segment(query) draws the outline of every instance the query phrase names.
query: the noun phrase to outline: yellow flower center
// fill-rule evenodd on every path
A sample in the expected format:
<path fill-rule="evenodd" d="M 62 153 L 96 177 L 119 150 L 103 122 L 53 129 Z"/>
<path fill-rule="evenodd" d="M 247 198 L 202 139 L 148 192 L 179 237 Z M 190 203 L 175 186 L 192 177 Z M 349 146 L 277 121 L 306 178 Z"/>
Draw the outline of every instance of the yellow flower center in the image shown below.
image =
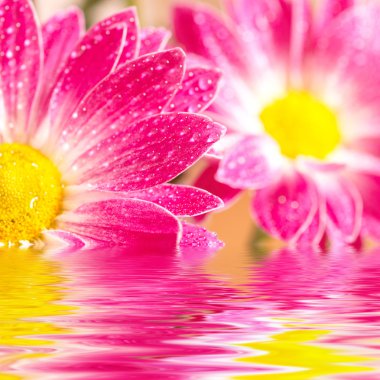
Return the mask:
<path fill-rule="evenodd" d="M 315 157 L 319 159 L 323 159 L 335 149 L 341 140 L 337 117 L 327 106 L 317 99 L 305 92 L 290 91 L 286 96 L 275 101 L 264 108 L 260 115 L 261 120 L 267 133 L 273 137 L 278 143 L 283 154 L 289 158 L 293 159 L 300 155 Z"/>
<path fill-rule="evenodd" d="M 59 171 L 51 161 L 32 147 L 19 144 L 5 144 L 0 144 L 0 243 L 4 245 L 19 244 L 25 242 L 31 242 L 40 236 L 42 231 L 52 226 L 55 218 L 61 210 L 63 195 L 63 188 Z"/>

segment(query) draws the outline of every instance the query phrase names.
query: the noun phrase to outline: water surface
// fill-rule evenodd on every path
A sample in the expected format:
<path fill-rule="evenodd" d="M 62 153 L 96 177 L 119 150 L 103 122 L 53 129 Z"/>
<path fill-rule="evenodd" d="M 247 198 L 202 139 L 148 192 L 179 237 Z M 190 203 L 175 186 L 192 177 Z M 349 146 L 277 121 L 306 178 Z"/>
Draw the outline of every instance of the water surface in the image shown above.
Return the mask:
<path fill-rule="evenodd" d="M 264 253 L 254 249 L 238 255 L 234 264 L 243 274 L 238 282 L 227 272 L 213 270 L 212 264 L 219 256 L 206 256 L 199 252 L 180 252 L 161 249 L 101 249 L 77 252 L 58 252 L 23 250 L 3 250 L 0 255 L 0 379 L 111 379 L 314 379 L 380 379 L 379 347 L 380 343 L 380 251 L 358 252 L 344 248 L 330 252 L 294 251 L 285 249 Z"/>

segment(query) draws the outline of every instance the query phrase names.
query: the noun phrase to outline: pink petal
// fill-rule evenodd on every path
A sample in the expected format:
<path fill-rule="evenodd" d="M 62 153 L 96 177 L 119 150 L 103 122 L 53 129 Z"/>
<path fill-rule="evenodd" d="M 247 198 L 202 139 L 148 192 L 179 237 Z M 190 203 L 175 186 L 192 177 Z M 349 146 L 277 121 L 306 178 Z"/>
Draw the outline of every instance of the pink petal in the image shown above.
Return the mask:
<path fill-rule="evenodd" d="M 166 108 L 167 111 L 184 112 L 200 112 L 206 109 L 211 104 L 214 99 L 218 89 L 218 84 L 221 77 L 221 73 L 219 70 L 208 68 L 191 68 L 186 71 L 185 76 L 182 82 L 181 87 L 171 102 Z"/>
<path fill-rule="evenodd" d="M 356 138 L 353 142 L 352 140 L 352 144 L 351 148 L 355 150 L 356 151 L 366 154 L 372 155 L 378 158 L 380 158 L 380 136 L 364 136 Z"/>
<path fill-rule="evenodd" d="M 311 223 L 317 211 L 319 202 L 315 186 L 303 175 L 296 171 L 289 171 L 272 184 L 262 189 L 257 190 L 252 204 L 254 215 L 259 224 L 273 236 L 286 241 L 296 241 L 299 237 L 308 227 Z"/>
<path fill-rule="evenodd" d="M 223 203 L 221 199 L 204 190 L 189 186 L 179 185 L 165 184 L 134 193 L 129 193 L 129 196 L 158 204 L 168 210 L 175 215 L 181 217 L 186 217 L 200 215 L 222 207 Z"/>
<path fill-rule="evenodd" d="M 73 167 L 78 169 L 80 182 L 96 189 L 110 191 L 130 191 L 144 189 L 167 182 L 185 170 L 202 156 L 221 136 L 224 131 L 223 127 L 200 115 L 182 113 L 174 114 L 156 115 L 137 122 L 118 132 L 114 135 L 98 143 L 94 148 L 90 149 L 76 160 Z"/>
<path fill-rule="evenodd" d="M 376 239 L 380 240 L 380 209 L 378 206 L 378 202 L 380 198 L 380 176 L 366 172 L 355 172 L 357 173 L 352 173 L 351 178 L 354 182 L 358 189 L 363 200 L 363 227 L 366 232 L 372 237 Z"/>
<path fill-rule="evenodd" d="M 319 174 L 319 189 L 325 198 L 326 202 L 326 208 L 328 220 L 328 226 L 331 230 L 332 238 L 338 239 L 350 243 L 356 240 L 361 230 L 362 214 L 363 207 L 362 203 L 362 199 L 355 186 L 349 181 L 341 176 L 331 175 L 326 174 L 322 175 Z"/>
<path fill-rule="evenodd" d="M 318 159 L 315 159 L 311 157 L 298 157 L 296 163 L 297 167 L 302 169 L 304 172 L 315 171 L 322 173 L 333 173 L 333 175 L 338 175 L 338 173 L 347 167 L 347 163 L 337 159 L 335 163 L 333 159 L 330 161 L 322 161 Z"/>
<path fill-rule="evenodd" d="M 183 75 L 184 53 L 179 49 L 173 49 L 164 52 L 143 56 L 120 67 L 113 73 L 106 78 L 81 102 L 66 126 L 61 127 L 63 131 L 60 142 L 60 146 L 70 146 L 80 151 L 81 147 L 86 150 L 101 140 L 106 138 L 120 130 L 129 130 L 128 125 L 136 120 L 161 112 L 165 105 L 169 102 L 180 85 Z M 83 136 L 91 136 L 91 139 L 84 139 Z"/>
<path fill-rule="evenodd" d="M 317 30 L 317 34 L 322 32 L 324 28 L 328 27 L 331 22 L 343 12 L 351 7 L 355 5 L 355 0 L 324 0 L 320 6 L 317 13 L 316 22 L 315 20 Z"/>
<path fill-rule="evenodd" d="M 326 209 L 325 205 L 322 200 L 319 205 L 319 210 L 315 214 L 310 224 L 299 236 L 296 242 L 297 246 L 309 246 L 311 245 L 316 246 L 322 243 L 326 228 Z"/>
<path fill-rule="evenodd" d="M 71 8 L 70 10 L 59 13 L 52 17 L 42 26 L 42 33 L 44 49 L 43 85 L 41 86 L 35 112 L 37 113 L 35 123 L 32 127 L 36 128 L 40 124 L 47 111 L 52 90 L 58 74 L 58 70 L 73 50 L 84 31 L 84 24 L 83 15 L 79 9 L 75 8 Z"/>
<path fill-rule="evenodd" d="M 310 1 L 306 0 L 289 1 L 285 0 L 275 0 L 271 1 L 261 0 L 257 0 L 253 2 L 249 0 L 225 0 L 228 8 L 231 14 L 239 26 L 242 36 L 248 47 L 251 47 L 251 52 L 253 63 L 257 70 L 262 65 L 263 59 L 262 55 L 264 54 L 267 60 L 274 66 L 280 65 L 289 72 L 290 76 L 289 81 L 295 85 L 301 85 L 302 67 L 304 63 L 304 54 L 308 43 L 312 14 L 310 6 Z M 261 57 L 261 62 L 257 59 Z"/>
<path fill-rule="evenodd" d="M 203 67 L 212 68 L 213 66 L 213 62 L 208 59 L 199 55 L 188 52 L 186 54 L 186 67 L 189 68 Z"/>
<path fill-rule="evenodd" d="M 110 73 L 117 63 L 122 47 L 125 31 L 122 27 L 116 26 L 109 29 L 105 27 L 93 28 L 87 33 L 71 54 L 64 68 L 61 72 L 57 80 L 50 105 L 50 115 L 51 121 L 54 126 L 54 135 L 58 136 L 64 125 L 73 115 L 74 110 L 85 95 L 101 80 Z"/>
<path fill-rule="evenodd" d="M 355 172 L 362 173 L 368 173 L 374 175 L 380 175 L 380 158 L 372 154 L 363 153 L 356 150 L 347 150 L 342 152 L 343 153 L 341 159 L 345 161 L 346 166 L 348 170 Z M 376 141 L 376 139 L 373 140 Z"/>
<path fill-rule="evenodd" d="M 228 151 L 222 160 L 216 175 L 217 180 L 232 187 L 242 189 L 246 188 L 255 189 L 264 187 L 271 183 L 278 178 L 281 169 L 282 159 L 278 146 L 269 138 L 265 136 L 245 136 L 233 147 Z"/>
<path fill-rule="evenodd" d="M 28 0 L 3 0 L 0 5 L 0 27 L 1 31 L 0 50 L 2 53 L 0 56 L 0 72 L 1 94 L 5 109 L 5 125 L 6 131 L 12 137 L 21 142 L 26 140 L 26 130 L 40 75 L 42 56 L 42 47 L 40 31 L 37 22 L 34 8 Z"/>
<path fill-rule="evenodd" d="M 208 165 L 196 180 L 194 184 L 197 188 L 201 188 L 206 190 L 216 195 L 222 199 L 224 203 L 229 203 L 235 199 L 240 193 L 242 189 L 233 188 L 223 183 L 216 181 L 215 176 L 220 162 L 216 160 L 208 161 Z"/>
<path fill-rule="evenodd" d="M 216 181 L 215 176 L 219 165 L 219 161 L 214 159 L 210 159 L 206 167 L 195 181 L 194 185 L 198 188 L 204 189 L 219 197 L 223 202 L 226 206 L 230 205 L 237 197 L 241 192 L 241 189 L 233 188 L 223 183 Z M 196 221 L 199 222 L 203 221 L 207 217 L 207 213 L 196 217 Z"/>
<path fill-rule="evenodd" d="M 172 34 L 167 30 L 163 28 L 145 28 L 140 31 L 140 35 L 141 43 L 139 54 L 140 56 L 151 53 L 155 52 L 160 51 L 166 48 L 168 42 Z"/>
<path fill-rule="evenodd" d="M 193 225 L 185 223 L 182 223 L 183 232 L 182 233 L 182 237 L 180 241 L 180 247 L 184 249 L 192 248 L 193 249 L 200 250 L 205 253 L 209 252 L 213 252 L 220 249 L 225 245 L 218 239 L 216 234 L 209 231 L 203 227 L 197 225 Z"/>
<path fill-rule="evenodd" d="M 124 18 L 127 26 L 127 35 L 125 40 L 123 50 L 120 59 L 119 63 L 120 65 L 128 61 L 137 57 L 140 47 L 140 40 L 139 31 L 138 18 L 136 10 L 133 6 L 132 8 L 128 8 L 122 12 Z"/>
<path fill-rule="evenodd" d="M 257 88 L 263 83 L 267 83 L 266 87 L 268 90 L 268 83 L 274 83 L 278 86 L 278 79 L 274 82 L 272 78 L 267 77 L 266 74 L 258 73 L 257 76 L 261 78 L 263 82 L 257 83 L 254 79 L 244 80 L 239 75 L 227 74 L 223 71 L 220 88 L 215 99 L 207 109 L 207 113 L 214 119 L 222 124 L 227 126 L 229 131 L 247 134 L 254 134 L 261 133 L 262 129 L 262 125 L 259 120 L 254 114 L 260 110 L 253 111 L 252 106 L 254 104 L 256 109 L 262 103 L 261 90 Z M 246 85 L 250 82 L 250 87 Z M 283 86 L 280 83 L 279 87 Z"/>
<path fill-rule="evenodd" d="M 73 233 L 61 230 L 47 230 L 43 232 L 44 240 L 49 246 L 59 244 L 57 245 L 62 245 L 67 246 L 74 249 L 78 249 L 83 248 L 86 244 L 84 240 L 80 236 Z"/>
<path fill-rule="evenodd" d="M 42 32 L 44 51 L 44 79 L 54 79 L 57 74 L 57 70 L 59 67 L 72 51 L 76 45 L 79 39 L 84 33 L 85 29 L 84 22 L 84 16 L 79 8 L 74 7 L 56 14 L 47 21 L 42 27 Z M 48 82 L 47 85 L 52 84 Z"/>
<path fill-rule="evenodd" d="M 249 73 L 249 65 L 243 56 L 244 46 L 236 35 L 217 12 L 200 5 L 196 7 L 181 5 L 174 8 L 174 18 L 173 22 L 177 41 L 185 46 L 188 51 L 200 55 L 209 59 L 215 63 L 220 67 L 225 68 L 234 69 L 241 73 Z"/>
<path fill-rule="evenodd" d="M 323 83 L 327 86 L 339 88 L 339 92 L 344 96 L 345 104 L 345 109 L 358 109 L 362 111 L 363 116 L 360 127 L 355 131 L 348 131 L 352 134 L 359 135 L 368 134 L 367 127 L 376 135 L 379 134 L 377 125 L 380 118 L 379 109 L 380 102 L 378 90 L 380 83 L 380 76 L 377 68 L 380 64 L 380 46 L 378 42 L 378 37 L 380 33 L 380 6 L 375 1 L 367 5 L 352 7 L 347 10 L 324 30 L 319 39 L 315 53 L 315 67 L 324 73 Z M 317 82 L 321 79 L 317 77 Z"/>
<path fill-rule="evenodd" d="M 271 1 L 263 0 L 256 0 L 253 2 L 250 0 L 225 0 L 226 5 L 229 12 L 239 27 L 243 39 L 247 47 L 261 55 L 262 51 L 271 60 L 281 58 L 288 55 L 290 48 L 292 29 L 292 7 L 291 3 L 283 0 L 275 0 Z M 256 57 L 252 55 L 254 67 L 259 64 L 255 61 Z"/>
<path fill-rule="evenodd" d="M 306 232 L 306 235 L 317 233 L 318 237 L 318 224 L 320 224 L 321 230 L 320 238 L 322 238 L 327 224 L 330 241 L 348 243 L 352 243 L 357 240 L 361 229 L 362 215 L 362 199 L 356 188 L 352 182 L 343 177 L 344 172 L 349 166 L 349 161 L 339 164 L 317 161 L 303 159 L 302 165 L 305 172 L 313 171 L 313 179 L 317 182 L 319 192 L 322 198 L 320 202 L 319 210 L 319 214 L 315 216 L 313 223 Z M 301 237 L 305 241 L 309 238 L 306 236 Z"/>
<path fill-rule="evenodd" d="M 127 32 L 126 36 L 124 40 L 122 51 L 119 58 L 118 64 L 121 65 L 132 59 L 137 58 L 140 45 L 140 41 L 138 21 L 137 13 L 135 7 L 130 7 L 118 13 L 114 14 L 107 18 L 103 20 L 92 28 L 90 31 L 92 32 L 99 33 L 100 30 L 104 28 L 110 29 L 118 25 L 124 25 Z"/>
<path fill-rule="evenodd" d="M 219 117 L 215 114 L 207 111 L 207 115 L 227 128 L 227 133 L 222 139 L 212 146 L 212 148 L 207 152 L 207 156 L 211 158 L 222 159 L 228 151 L 230 151 L 242 138 L 242 133 L 234 133 L 230 131 L 231 125 L 231 121 Z"/>
<path fill-rule="evenodd" d="M 310 29 L 312 18 L 312 12 L 310 8 L 310 0 L 299 0 L 291 2 L 291 33 L 289 57 L 289 78 L 290 86 L 299 87 L 304 85 L 304 72 L 305 54 L 310 42 Z"/>
<path fill-rule="evenodd" d="M 73 211 L 62 214 L 59 218 L 58 224 L 61 229 L 69 231 L 94 240 L 112 245 L 131 245 L 153 239 L 159 239 L 168 243 L 174 243 L 178 240 L 178 235 L 181 229 L 179 222 L 173 215 L 163 208 L 152 203 L 135 199 L 111 199 L 96 202 L 86 203 Z"/>

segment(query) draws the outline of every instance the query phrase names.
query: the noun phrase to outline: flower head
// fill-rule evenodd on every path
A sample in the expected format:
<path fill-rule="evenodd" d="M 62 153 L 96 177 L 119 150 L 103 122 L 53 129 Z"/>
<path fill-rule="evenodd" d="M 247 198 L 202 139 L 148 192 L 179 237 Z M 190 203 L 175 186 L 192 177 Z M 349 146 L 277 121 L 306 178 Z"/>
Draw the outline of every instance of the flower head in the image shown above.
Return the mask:
<path fill-rule="evenodd" d="M 161 29 L 139 29 L 134 8 L 130 8 L 100 22 L 84 34 L 82 14 L 75 8 L 58 14 L 41 27 L 37 23 L 33 6 L 29 0 L 1 0 L 0 5 L 0 80 L 2 120 L 0 126 L 0 244 L 5 245 L 30 244 L 48 236 L 61 238 L 73 244 L 96 243 L 130 244 L 153 237 L 176 242 L 184 230 L 184 244 L 218 244 L 213 236 L 201 229 L 182 224 L 178 218 L 200 214 L 221 206 L 221 200 L 205 191 L 191 187 L 166 184 L 202 156 L 221 136 L 223 128 L 206 117 L 186 112 L 196 104 L 200 110 L 209 105 L 216 91 L 219 73 L 213 69 L 185 68 L 185 56 L 180 49 L 163 50 L 169 34 Z M 202 89 L 195 85 L 205 79 L 208 85 Z"/>
<path fill-rule="evenodd" d="M 355 242 L 362 234 L 380 239 L 380 212 L 375 202 L 380 193 L 380 133 L 379 94 L 380 76 L 376 68 L 380 61 L 380 47 L 378 41 L 380 8 L 378 4 L 356 5 L 350 0 L 324 0 L 320 5 L 313 5 L 311 1 L 270 0 L 225 0 L 228 18 L 209 8 L 200 6 L 178 6 L 173 14 L 177 40 L 188 49 L 224 71 L 224 84 L 219 96 L 208 111 L 228 126 L 229 132 L 212 152 L 221 161 L 213 161 L 196 183 L 220 195 L 227 201 L 232 199 L 243 189 L 255 190 L 252 209 L 255 218 L 261 226 L 275 237 L 295 243 L 318 243 L 327 233 L 334 241 Z"/>

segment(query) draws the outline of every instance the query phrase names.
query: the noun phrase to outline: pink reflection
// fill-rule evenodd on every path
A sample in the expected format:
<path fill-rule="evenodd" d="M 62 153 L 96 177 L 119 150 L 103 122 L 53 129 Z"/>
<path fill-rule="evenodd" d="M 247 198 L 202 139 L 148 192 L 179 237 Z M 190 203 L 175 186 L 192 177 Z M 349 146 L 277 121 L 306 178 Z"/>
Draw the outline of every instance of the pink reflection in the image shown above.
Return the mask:
<path fill-rule="evenodd" d="M 13 368 L 42 380 L 59 379 L 176 379 L 222 379 L 238 374 L 270 374 L 281 370 L 281 362 L 264 365 L 258 362 L 242 363 L 235 359 L 257 355 L 263 355 L 241 344 L 270 341 L 280 334 L 289 331 L 321 329 L 332 331 L 318 338 L 318 343 L 340 352 L 344 350 L 370 358 L 371 366 L 379 368 L 378 358 L 379 299 L 380 252 L 362 253 L 342 249 L 327 253 L 280 250 L 267 255 L 258 262 L 252 262 L 247 269 L 251 274 L 251 280 L 239 291 L 220 279 L 205 274 L 201 252 L 180 252 L 166 248 L 158 249 L 104 249 L 78 252 L 61 252 L 53 256 L 65 281 L 64 299 L 61 303 L 76 308 L 74 313 L 64 315 L 48 316 L 44 319 L 67 332 L 40 335 L 39 338 L 55 342 L 43 350 L 51 355 L 37 360 L 21 361 Z M 377 372 L 352 376 L 352 380 L 376 378 Z M 342 378 L 351 379 L 346 373 Z"/>
<path fill-rule="evenodd" d="M 58 255 L 69 283 L 69 291 L 64 303 L 79 307 L 79 314 L 52 318 L 56 324 L 73 329 L 72 334 L 47 336 L 56 342 L 57 351 L 51 358 L 27 365 L 24 369 L 29 373 L 39 376 L 43 373 L 46 379 L 62 378 L 63 373 L 71 379 L 126 379 L 142 378 L 169 379 L 190 378 L 192 373 L 247 373 L 247 365 L 232 362 L 233 357 L 240 357 L 247 350 L 213 342 L 211 337 L 226 333 L 233 336 L 240 329 L 232 323 L 213 322 L 209 316 L 223 312 L 229 299 L 240 296 L 233 290 L 207 278 L 197 270 L 197 264 L 200 260 L 200 251 L 181 252 L 164 250 L 142 251 L 138 249 L 121 250 L 114 248 L 81 252 L 64 252 Z M 230 309 L 242 309 L 239 305 L 230 305 Z"/>

